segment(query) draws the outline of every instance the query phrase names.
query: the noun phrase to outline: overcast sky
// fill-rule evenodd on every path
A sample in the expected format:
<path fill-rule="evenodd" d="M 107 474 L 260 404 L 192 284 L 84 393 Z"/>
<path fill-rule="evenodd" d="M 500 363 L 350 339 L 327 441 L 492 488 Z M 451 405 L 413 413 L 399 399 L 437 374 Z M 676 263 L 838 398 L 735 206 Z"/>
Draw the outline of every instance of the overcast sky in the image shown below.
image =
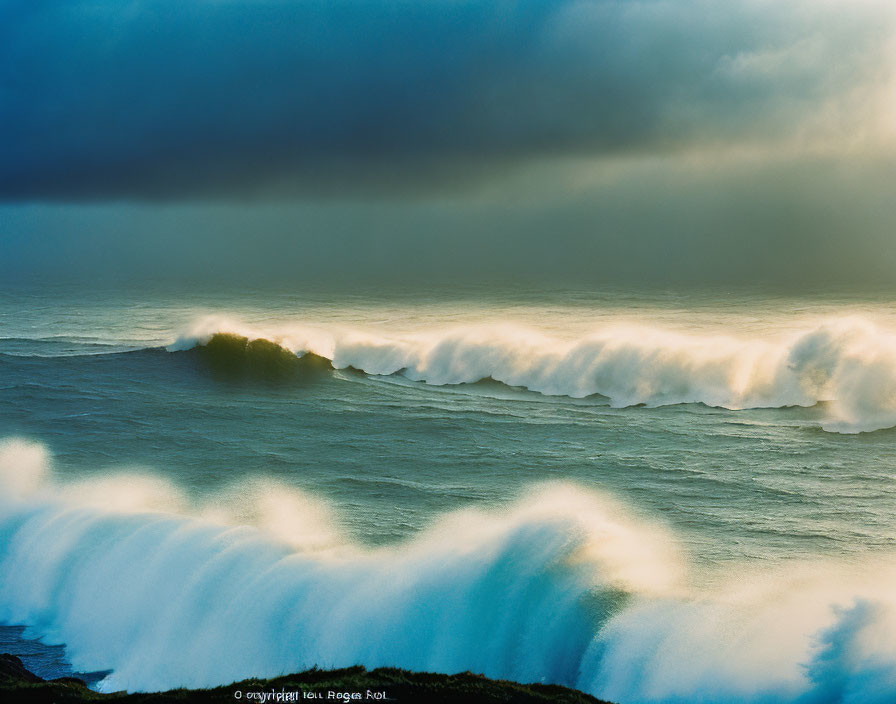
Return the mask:
<path fill-rule="evenodd" d="M 0 275 L 107 273 L 153 275 L 202 268 L 226 275 L 246 267 L 259 275 L 337 277 L 520 277 L 640 283 L 765 281 L 776 285 L 891 283 L 896 256 L 896 2 L 879 0 L 0 0 L 0 245 Z"/>

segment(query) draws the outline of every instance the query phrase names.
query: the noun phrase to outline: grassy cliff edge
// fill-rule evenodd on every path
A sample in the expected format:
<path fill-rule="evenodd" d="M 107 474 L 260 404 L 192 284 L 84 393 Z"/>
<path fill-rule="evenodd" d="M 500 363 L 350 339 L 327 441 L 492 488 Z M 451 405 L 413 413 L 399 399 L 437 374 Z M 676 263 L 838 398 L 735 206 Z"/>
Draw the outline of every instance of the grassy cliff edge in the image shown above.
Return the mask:
<path fill-rule="evenodd" d="M 198 690 L 179 689 L 160 693 L 119 693 L 103 694 L 92 691 L 80 679 L 68 678 L 46 681 L 29 672 L 17 657 L 3 653 L 0 657 L 0 700 L 13 703 L 32 702 L 39 704 L 74 704 L 82 702 L 106 702 L 110 704 L 179 703 L 212 704 L 242 702 L 272 704 L 283 702 L 333 703 L 385 701 L 412 704 L 608 704 L 581 692 L 556 685 L 526 684 L 491 679 L 470 673 L 450 675 L 412 672 L 390 668 L 382 668 L 369 671 L 362 667 L 333 670 L 315 670 L 269 679 L 251 679 L 212 689 Z"/>

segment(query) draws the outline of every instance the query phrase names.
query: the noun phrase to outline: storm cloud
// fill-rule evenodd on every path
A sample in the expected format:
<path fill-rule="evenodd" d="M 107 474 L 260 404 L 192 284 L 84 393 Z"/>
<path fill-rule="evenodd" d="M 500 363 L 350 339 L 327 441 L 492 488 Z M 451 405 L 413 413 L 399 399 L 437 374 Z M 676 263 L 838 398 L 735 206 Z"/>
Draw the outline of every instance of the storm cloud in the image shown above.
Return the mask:
<path fill-rule="evenodd" d="M 571 158 L 612 159 L 724 149 L 794 149 L 871 142 L 872 150 L 893 103 L 886 102 L 894 68 L 892 2 L 831 0 L 515 0 L 4 0 L 0 8 L 0 197 L 6 201 L 198 198 L 248 194 L 308 195 L 382 190 L 392 193 L 478 183 L 524 165 Z"/>

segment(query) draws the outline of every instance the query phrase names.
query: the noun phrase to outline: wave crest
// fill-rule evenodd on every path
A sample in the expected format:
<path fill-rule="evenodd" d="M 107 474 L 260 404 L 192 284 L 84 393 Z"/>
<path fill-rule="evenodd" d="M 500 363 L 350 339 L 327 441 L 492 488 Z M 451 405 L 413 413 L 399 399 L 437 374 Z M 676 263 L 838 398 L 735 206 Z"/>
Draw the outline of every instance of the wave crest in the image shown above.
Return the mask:
<path fill-rule="evenodd" d="M 216 376 L 232 379 L 241 379 L 246 378 L 271 380 L 275 381 L 287 378 L 303 378 L 311 374 L 333 369 L 330 361 L 311 352 L 306 352 L 300 356 L 276 343 L 264 338 L 251 339 L 232 333 L 216 333 L 207 341 L 195 348 L 196 353 Z"/>
<path fill-rule="evenodd" d="M 81 482 L 78 491 L 57 479 L 41 446 L 12 440 L 0 445 L 0 620 L 26 624 L 47 641 L 65 643 L 73 666 L 87 670 L 114 668 L 101 688 L 149 690 L 218 685 L 252 676 L 271 676 L 312 666 L 390 666 L 442 672 L 474 671 L 498 678 L 566 684 L 624 704 L 685 702 L 885 702 L 895 698 L 896 563 L 892 556 L 878 556 L 864 564 L 786 564 L 779 572 L 742 564 L 711 580 L 697 579 L 666 531 L 607 497 L 569 484 L 534 488 L 503 511 L 468 510 L 444 516 L 415 540 L 372 549 L 355 543 L 338 529 L 338 517 L 324 502 L 282 486 L 263 486 L 203 505 L 183 503 L 183 492 L 169 486 L 167 505 L 158 504 L 160 481 L 132 485 L 136 494 L 126 507 L 108 500 L 116 477 Z M 229 512 L 234 496 L 254 506 L 237 516 Z M 272 505 L 266 499 L 291 493 L 293 501 Z M 20 471 L 32 479 L 23 485 L 13 479 Z"/>
<path fill-rule="evenodd" d="M 327 504 L 278 484 L 247 492 L 241 487 L 193 506 L 156 504 L 157 486 L 145 498 L 122 507 L 107 499 L 114 476 L 80 483 L 79 492 L 53 478 L 52 468 L 30 466 L 31 475 L 44 478 L 16 499 L 0 490 L 0 620 L 26 624 L 50 641 L 65 642 L 74 667 L 96 662 L 115 671 L 102 683 L 103 690 L 212 686 L 256 675 L 273 675 L 315 666 L 334 667 L 365 663 L 450 672 L 468 670 L 527 681 L 575 682 L 580 658 L 600 621 L 628 594 L 673 590 L 678 574 L 675 546 L 660 529 L 633 519 L 616 501 L 566 485 L 539 488 L 504 512 L 463 511 L 446 516 L 415 540 L 391 547 L 366 548 L 345 537 Z M 11 440 L 0 447 L 0 468 L 14 468 L 38 446 Z M 95 481 L 100 502 L 83 492 Z M 242 505 L 238 518 L 231 512 L 235 496 Z M 136 493 L 153 482 L 132 483 Z M 16 472 L 3 470 L 0 483 Z M 255 518 L 250 526 L 238 519 Z M 174 486 L 167 494 L 182 495 Z"/>
<path fill-rule="evenodd" d="M 314 368 L 353 368 L 372 375 L 402 374 L 409 379 L 435 385 L 474 383 L 486 379 L 544 394 L 580 398 L 600 394 L 617 407 L 639 405 L 656 406 L 697 403 L 734 410 L 756 408 L 811 407 L 823 401 L 831 405 L 821 427 L 846 434 L 896 426 L 896 335 L 859 318 L 839 319 L 778 340 L 751 340 L 728 336 L 697 336 L 638 326 L 615 326 L 574 341 L 557 340 L 531 330 L 507 326 L 469 327 L 435 332 L 388 336 L 353 330 L 326 330 L 292 326 L 266 331 L 217 318 L 202 320 L 168 349 L 179 350 L 201 345 L 220 349 L 230 365 L 252 368 L 250 347 L 258 343 L 258 353 L 271 367 L 288 366 L 286 349 Z M 244 356 L 234 356 L 235 339 L 246 349 Z"/>

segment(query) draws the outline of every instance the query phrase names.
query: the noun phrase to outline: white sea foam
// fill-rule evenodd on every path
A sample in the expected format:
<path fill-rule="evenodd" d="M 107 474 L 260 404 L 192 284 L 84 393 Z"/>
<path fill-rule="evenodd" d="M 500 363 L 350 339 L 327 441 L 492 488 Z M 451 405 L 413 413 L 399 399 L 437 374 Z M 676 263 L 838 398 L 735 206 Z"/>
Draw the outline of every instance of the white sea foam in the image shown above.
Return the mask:
<path fill-rule="evenodd" d="M 496 677 L 572 685 L 622 704 L 645 702 L 890 702 L 896 698 L 896 563 L 888 556 L 867 564 L 789 564 L 771 572 L 744 564 L 708 578 L 689 567 L 669 532 L 606 496 L 566 484 L 533 488 L 505 509 L 447 514 L 414 540 L 390 547 L 367 548 L 350 540 L 339 528 L 338 514 L 317 498 L 264 482 L 196 503 L 161 479 L 135 484 L 121 505 L 115 477 L 78 483 L 76 492 L 55 476 L 42 447 L 14 439 L 0 447 L 0 620 L 27 624 L 50 641 L 64 642 L 76 669 L 114 669 L 101 688 L 155 690 L 182 685 L 207 686 L 313 666 L 382 665 L 446 672 L 470 670 Z M 90 497 L 93 486 L 104 501 Z"/>
<path fill-rule="evenodd" d="M 388 335 L 352 330 L 285 326 L 267 330 L 216 316 L 199 321 L 168 349 L 183 350 L 207 341 L 215 332 L 232 332 L 252 338 L 268 338 L 300 355 L 309 351 L 331 360 L 336 368 L 352 367 L 373 375 L 402 374 L 409 379 L 435 385 L 470 383 L 488 378 L 544 394 L 579 398 L 599 394 L 618 407 L 637 405 L 658 406 L 685 403 L 699 403 L 736 410 L 753 408 L 810 407 L 825 401 L 831 404 L 821 427 L 833 432 L 854 433 L 896 426 L 896 334 L 857 317 L 838 319 L 809 329 L 767 339 L 750 339 L 731 336 L 688 335 L 652 327 L 632 325 L 610 325 L 578 340 L 559 340 L 529 329 L 504 325 L 467 327 L 412 334 Z"/>

